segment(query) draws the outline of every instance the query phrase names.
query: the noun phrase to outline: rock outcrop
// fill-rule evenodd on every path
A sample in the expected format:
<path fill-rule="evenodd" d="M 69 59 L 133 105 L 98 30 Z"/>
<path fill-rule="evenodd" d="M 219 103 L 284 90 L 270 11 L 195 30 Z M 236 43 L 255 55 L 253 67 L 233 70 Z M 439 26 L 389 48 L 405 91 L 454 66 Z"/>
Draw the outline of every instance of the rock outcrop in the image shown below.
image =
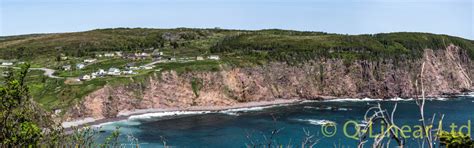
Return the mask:
<path fill-rule="evenodd" d="M 299 98 L 304 99 L 319 99 L 329 96 L 348 98 L 361 98 L 365 97 L 376 98 L 411 97 L 414 93 L 414 84 L 424 62 L 423 80 L 426 94 L 432 96 L 459 93 L 463 91 L 473 90 L 474 65 L 466 51 L 452 45 L 443 50 L 436 50 L 426 49 L 422 58 L 398 61 L 392 59 L 373 61 L 346 61 L 338 59 L 322 59 L 295 65 L 290 65 L 283 63 L 272 63 L 262 66 L 239 68 L 228 68 L 224 67 L 218 72 L 193 72 L 178 74 L 173 71 L 164 72 L 159 76 L 152 76 L 145 82 L 138 82 L 130 84 L 117 86 L 107 86 L 92 93 L 85 97 L 82 103 L 69 110 L 65 117 L 69 120 L 88 117 L 100 118 L 115 117 L 120 111 L 129 111 L 137 109 L 178 107 L 183 108 L 194 106 L 227 106 L 242 102 L 269 100 L 278 98 L 283 99 Z M 200 81 L 200 87 L 193 87 L 192 81 Z"/>

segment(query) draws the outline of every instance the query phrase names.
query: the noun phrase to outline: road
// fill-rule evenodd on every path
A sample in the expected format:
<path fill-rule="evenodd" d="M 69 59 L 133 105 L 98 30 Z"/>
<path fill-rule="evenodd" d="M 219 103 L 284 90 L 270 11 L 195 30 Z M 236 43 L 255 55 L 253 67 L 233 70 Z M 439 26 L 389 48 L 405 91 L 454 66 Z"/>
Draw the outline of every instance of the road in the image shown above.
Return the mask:
<path fill-rule="evenodd" d="M 44 71 L 44 75 L 50 77 L 50 78 L 54 78 L 58 79 L 63 77 L 54 76 L 53 74 L 54 74 L 56 70 L 47 68 L 29 68 L 29 70 L 39 70 Z M 21 69 L 18 67 L 10 67 L 16 69 Z M 9 67 L 7 66 L 0 66 L 0 67 L 7 68 Z"/>
<path fill-rule="evenodd" d="M 56 76 L 52 75 L 54 74 L 56 70 L 47 68 L 30 68 L 30 70 L 40 70 L 44 71 L 44 75 L 50 77 L 50 78 L 54 78 L 58 79 L 59 78 L 63 78 L 61 77 Z"/>
<path fill-rule="evenodd" d="M 144 65 L 143 66 L 147 67 L 152 66 L 158 63 L 159 63 L 163 62 L 160 60 L 158 60 Z"/>

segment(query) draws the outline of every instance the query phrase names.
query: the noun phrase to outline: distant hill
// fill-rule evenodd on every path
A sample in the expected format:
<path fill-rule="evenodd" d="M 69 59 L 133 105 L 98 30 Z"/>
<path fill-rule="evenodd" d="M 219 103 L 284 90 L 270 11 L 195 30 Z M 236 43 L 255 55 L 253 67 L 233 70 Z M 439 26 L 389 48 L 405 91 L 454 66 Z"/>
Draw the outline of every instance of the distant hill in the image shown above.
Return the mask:
<path fill-rule="evenodd" d="M 302 59 L 310 59 L 316 57 L 324 57 L 357 59 L 390 58 L 415 58 L 421 56 L 421 50 L 426 48 L 441 49 L 450 44 L 454 44 L 468 51 L 470 57 L 474 59 L 474 41 L 452 36 L 423 33 L 411 33 L 407 32 L 366 35 L 350 35 L 332 34 L 321 32 L 308 32 L 272 29 L 255 31 L 215 29 L 191 29 L 187 28 L 167 29 L 121 28 L 114 29 L 100 29 L 82 32 L 50 34 L 38 34 L 0 37 L 0 59 L 17 59 L 33 61 L 43 58 L 51 58 L 61 54 L 76 57 L 93 56 L 95 52 L 120 51 L 130 52 L 143 51 L 147 49 L 159 49 L 179 55 L 196 55 L 209 53 L 224 54 L 255 55 L 262 58 L 276 60 Z"/>

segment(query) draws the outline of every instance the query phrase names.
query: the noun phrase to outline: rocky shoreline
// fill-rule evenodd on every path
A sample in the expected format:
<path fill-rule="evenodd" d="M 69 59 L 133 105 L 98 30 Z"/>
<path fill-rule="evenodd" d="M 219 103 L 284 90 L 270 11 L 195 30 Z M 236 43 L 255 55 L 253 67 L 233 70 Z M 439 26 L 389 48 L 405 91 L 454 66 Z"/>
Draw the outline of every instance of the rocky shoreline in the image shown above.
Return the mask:
<path fill-rule="evenodd" d="M 69 129 L 72 127 L 77 127 L 79 128 L 91 125 L 97 125 L 109 122 L 113 122 L 117 121 L 126 120 L 133 116 L 154 113 L 177 112 L 215 112 L 234 109 L 241 109 L 257 107 L 265 107 L 281 105 L 298 103 L 304 101 L 300 99 L 292 99 L 288 100 L 284 99 L 275 99 L 277 100 L 267 101 L 252 102 L 240 103 L 235 105 L 229 106 L 195 106 L 184 108 L 168 108 L 140 109 L 132 111 L 128 111 L 120 112 L 117 117 L 107 118 L 101 118 L 97 119 L 90 117 L 72 121 L 65 122 L 61 123 L 64 128 Z"/>
<path fill-rule="evenodd" d="M 96 119 L 91 117 L 72 121 L 64 122 L 61 124 L 66 131 L 70 131 L 72 127 L 82 128 L 89 126 L 93 126 L 97 127 L 104 123 L 115 122 L 124 120 L 128 120 L 134 117 L 157 113 L 168 114 L 167 116 L 174 116 L 183 115 L 183 113 L 192 114 L 215 113 L 232 110 L 252 110 L 252 108 L 263 107 L 263 108 L 272 107 L 302 103 L 309 101 L 375 101 L 411 101 L 414 99 L 404 99 L 400 98 L 384 99 L 357 98 L 339 98 L 331 96 L 321 96 L 320 99 L 313 100 L 303 99 L 278 99 L 270 101 L 265 101 L 251 102 L 241 103 L 229 106 L 195 106 L 184 108 L 163 108 L 141 109 L 130 111 L 124 111 L 119 113 L 117 117 L 107 118 L 100 118 Z M 462 96 L 474 96 L 474 92 L 465 92 L 463 93 L 446 95 L 426 96 L 427 99 L 431 99 L 435 98 L 439 100 L 448 100 L 446 99 Z"/>

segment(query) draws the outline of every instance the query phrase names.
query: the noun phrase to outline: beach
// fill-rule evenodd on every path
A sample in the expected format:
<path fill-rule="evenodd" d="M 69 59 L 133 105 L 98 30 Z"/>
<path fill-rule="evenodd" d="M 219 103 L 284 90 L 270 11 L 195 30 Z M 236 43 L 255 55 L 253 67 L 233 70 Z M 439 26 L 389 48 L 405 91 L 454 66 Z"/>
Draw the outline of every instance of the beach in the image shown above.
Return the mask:
<path fill-rule="evenodd" d="M 283 105 L 286 105 L 298 103 L 304 101 L 300 99 L 275 99 L 277 100 L 265 101 L 251 102 L 239 103 L 234 105 L 228 106 L 195 106 L 184 108 L 159 108 L 145 109 L 141 109 L 130 111 L 124 111 L 118 113 L 117 117 L 111 118 L 102 118 L 100 119 L 89 117 L 84 118 L 72 121 L 62 122 L 62 127 L 69 131 L 73 127 L 81 128 L 83 127 L 100 125 L 106 123 L 125 120 L 140 118 L 145 118 L 161 116 L 171 116 L 191 114 L 217 113 L 224 113 L 231 114 L 234 112 L 242 112 L 254 110 L 259 110 L 265 108 Z"/>

